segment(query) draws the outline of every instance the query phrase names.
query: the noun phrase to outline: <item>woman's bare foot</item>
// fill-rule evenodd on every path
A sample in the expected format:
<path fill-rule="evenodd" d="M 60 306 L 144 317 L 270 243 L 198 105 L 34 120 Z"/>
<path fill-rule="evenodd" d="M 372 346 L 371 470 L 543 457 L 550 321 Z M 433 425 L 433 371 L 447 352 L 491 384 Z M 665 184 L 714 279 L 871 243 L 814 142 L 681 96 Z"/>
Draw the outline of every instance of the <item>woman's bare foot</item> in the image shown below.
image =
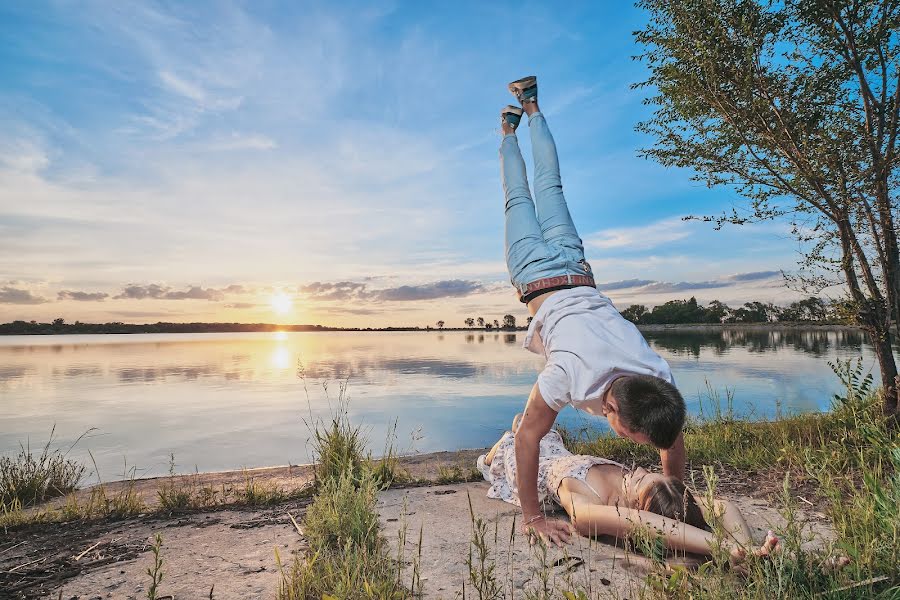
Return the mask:
<path fill-rule="evenodd" d="M 758 557 L 766 557 L 781 551 L 780 539 L 775 535 L 773 531 L 769 530 L 762 546 L 754 551 L 754 555 Z"/>
<path fill-rule="evenodd" d="M 832 572 L 837 572 L 841 570 L 852 562 L 848 556 L 844 555 L 835 555 L 837 556 L 832 556 L 824 560 L 821 566 L 821 570 L 825 573 Z"/>
<path fill-rule="evenodd" d="M 781 551 L 781 547 L 779 538 L 770 529 L 763 544 L 758 548 L 752 551 L 753 556 L 764 559 Z M 736 546 L 730 551 L 729 558 L 729 562 L 731 566 L 736 572 L 746 576 L 750 573 L 745 564 L 748 556 L 747 550 L 741 546 Z"/>

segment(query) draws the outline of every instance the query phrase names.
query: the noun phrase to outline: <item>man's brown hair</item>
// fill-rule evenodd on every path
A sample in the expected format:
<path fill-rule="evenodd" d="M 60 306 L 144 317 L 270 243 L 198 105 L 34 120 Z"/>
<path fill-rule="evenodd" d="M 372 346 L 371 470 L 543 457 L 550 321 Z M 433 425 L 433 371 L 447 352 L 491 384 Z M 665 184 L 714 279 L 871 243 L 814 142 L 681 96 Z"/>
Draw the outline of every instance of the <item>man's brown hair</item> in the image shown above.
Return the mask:
<path fill-rule="evenodd" d="M 684 399 L 675 386 L 660 378 L 647 375 L 627 375 L 613 381 L 610 390 L 618 405 L 618 412 L 621 422 L 632 431 L 642 433 L 648 437 L 655 447 L 666 450 L 671 447 L 681 432 L 686 418 L 686 409 Z"/>

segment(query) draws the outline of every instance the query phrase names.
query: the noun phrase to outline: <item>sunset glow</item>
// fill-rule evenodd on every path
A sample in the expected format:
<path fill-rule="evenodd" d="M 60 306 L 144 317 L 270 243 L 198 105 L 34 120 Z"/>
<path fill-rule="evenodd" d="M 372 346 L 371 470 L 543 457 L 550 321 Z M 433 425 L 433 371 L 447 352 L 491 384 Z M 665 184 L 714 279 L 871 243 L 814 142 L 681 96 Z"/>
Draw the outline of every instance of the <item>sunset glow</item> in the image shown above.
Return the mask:
<path fill-rule="evenodd" d="M 275 313 L 280 314 L 286 314 L 291 311 L 293 304 L 292 299 L 286 294 L 282 292 L 273 296 L 271 300 L 271 305 Z"/>
<path fill-rule="evenodd" d="M 469 2 L 437 18 L 421 3 L 323 4 L 313 11 L 299 3 L 178 3 L 138 3 L 118 12 L 100 3 L 5 2 L 0 11 L 10 41 L 0 47 L 5 82 L 0 103 L 0 263 L 0 322 L 206 322 L 310 324 L 343 327 L 433 326 L 462 327 L 467 319 L 501 320 L 510 313 L 522 324 L 528 315 L 511 289 L 503 252 L 504 211 L 497 158 L 496 110 L 512 101 L 505 82 L 530 72 L 540 76 L 542 100 L 563 160 L 566 197 L 602 291 L 622 310 L 635 302 L 650 307 L 675 299 L 719 300 L 734 306 L 753 299 L 785 305 L 800 295 L 784 287 L 781 272 L 795 264 L 795 245 L 777 224 L 765 223 L 724 233 L 702 222 L 681 220 L 686 214 L 711 214 L 733 202 L 731 190 L 697 188 L 686 171 L 673 171 L 637 157 L 645 138 L 633 129 L 647 114 L 642 92 L 629 86 L 647 77 L 631 34 L 646 18 L 627 3 L 611 11 L 602 3 L 565 3 L 565 9 L 531 4 L 527 12 L 548 34 L 509 61 L 508 50 L 520 44 L 514 31 L 497 31 L 487 13 L 514 10 Z M 527 123 L 519 132 L 527 163 L 531 154 Z M 452 71 L 454 94 L 436 93 Z"/>

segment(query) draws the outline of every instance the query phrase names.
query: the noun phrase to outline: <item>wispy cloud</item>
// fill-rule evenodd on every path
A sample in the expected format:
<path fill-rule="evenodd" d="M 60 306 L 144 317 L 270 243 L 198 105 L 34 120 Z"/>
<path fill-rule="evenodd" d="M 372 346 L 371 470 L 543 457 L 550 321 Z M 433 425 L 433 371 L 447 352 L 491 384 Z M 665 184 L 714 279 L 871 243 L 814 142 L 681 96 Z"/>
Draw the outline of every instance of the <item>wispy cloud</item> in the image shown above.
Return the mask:
<path fill-rule="evenodd" d="M 157 284 L 149 284 L 147 285 L 128 285 L 113 299 L 134 299 L 139 300 L 146 299 L 169 300 L 204 300 L 217 301 L 225 298 L 222 290 L 192 286 L 182 291 L 171 290 L 171 288 Z"/>
<path fill-rule="evenodd" d="M 657 283 L 652 280 L 631 279 L 625 280 L 601 283 L 597 284 L 597 288 L 601 291 L 609 291 L 623 289 L 642 287 L 650 284 Z"/>
<path fill-rule="evenodd" d="M 249 309 L 257 307 L 261 305 L 255 303 L 245 302 L 234 302 L 236 303 L 225 304 L 223 308 L 238 309 Z"/>
<path fill-rule="evenodd" d="M 203 103 L 207 96 L 206 92 L 197 84 L 185 80 L 168 71 L 160 71 L 159 75 L 161 82 L 169 89 L 198 103 Z"/>
<path fill-rule="evenodd" d="M 689 224 L 679 218 L 670 218 L 643 226 L 616 228 L 601 230 L 587 236 L 584 241 L 587 246 L 599 249 L 625 248 L 631 250 L 649 250 L 665 244 L 687 238 L 690 234 Z"/>
<path fill-rule="evenodd" d="M 780 278 L 781 271 L 759 271 L 755 272 L 741 273 L 723 276 L 714 280 L 669 282 L 663 281 L 636 279 L 607 282 L 597 284 L 597 288 L 602 291 L 611 291 L 630 290 L 635 293 L 646 294 L 660 294 L 734 287 L 749 283 L 753 283 Z"/>
<path fill-rule="evenodd" d="M 71 300 L 84 302 L 97 301 L 102 301 L 110 296 L 108 293 L 102 292 L 91 292 L 77 291 L 63 290 L 58 292 L 57 296 L 59 301 L 67 300 Z"/>
<path fill-rule="evenodd" d="M 374 292 L 374 297 L 378 300 L 391 302 L 396 301 L 419 301 L 462 297 L 482 291 L 484 288 L 482 284 L 478 282 L 459 280 L 447 280 L 421 285 L 406 285 Z"/>
<path fill-rule="evenodd" d="M 0 287 L 0 303 L 9 304 L 16 304 L 27 305 L 40 304 L 49 302 L 49 300 L 36 295 L 29 290 L 16 288 L 9 286 Z"/>
<path fill-rule="evenodd" d="M 320 301 L 344 301 L 356 299 L 378 302 L 401 302 L 434 300 L 444 298 L 454 298 L 466 296 L 486 290 L 485 286 L 480 282 L 456 279 L 439 281 L 416 285 L 408 285 L 379 289 L 369 289 L 368 284 L 348 281 L 332 283 L 324 282 L 314 282 L 300 287 L 299 292 L 310 299 Z"/>
<path fill-rule="evenodd" d="M 204 145 L 205 149 L 212 151 L 228 151 L 251 150 L 263 151 L 275 149 L 279 146 L 273 139 L 267 136 L 259 134 L 244 134 L 232 133 L 230 136 L 214 139 Z"/>

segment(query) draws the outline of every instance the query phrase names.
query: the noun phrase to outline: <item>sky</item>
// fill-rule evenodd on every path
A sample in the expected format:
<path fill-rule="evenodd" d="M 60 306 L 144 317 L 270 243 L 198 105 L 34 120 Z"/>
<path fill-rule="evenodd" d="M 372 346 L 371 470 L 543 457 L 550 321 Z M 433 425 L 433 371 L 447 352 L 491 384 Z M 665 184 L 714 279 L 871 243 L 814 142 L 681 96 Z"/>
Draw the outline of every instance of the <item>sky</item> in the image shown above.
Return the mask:
<path fill-rule="evenodd" d="M 708 189 L 683 170 L 667 169 L 637 155 L 653 142 L 633 126 L 649 114 L 644 91 L 630 88 L 647 76 L 631 33 L 642 26 L 646 15 L 626 2 L 218 2 L 6 2 L 0 8 L 0 321 L 66 319 L 93 322 L 217 321 L 320 324 L 337 326 L 462 325 L 465 317 L 527 316 L 508 281 L 503 252 L 503 196 L 498 176 L 499 110 L 513 100 L 505 83 L 531 73 L 538 76 L 541 106 L 558 144 L 565 194 L 600 288 L 622 309 L 635 302 L 650 306 L 691 296 L 738 305 L 751 299 L 787 304 L 800 296 L 785 287 L 782 272 L 796 269 L 798 247 L 783 223 L 714 229 L 710 224 L 681 220 L 686 215 L 717 214 L 743 202 L 731 189 Z M 532 165 L 526 124 L 518 133 L 529 170 Z"/>

